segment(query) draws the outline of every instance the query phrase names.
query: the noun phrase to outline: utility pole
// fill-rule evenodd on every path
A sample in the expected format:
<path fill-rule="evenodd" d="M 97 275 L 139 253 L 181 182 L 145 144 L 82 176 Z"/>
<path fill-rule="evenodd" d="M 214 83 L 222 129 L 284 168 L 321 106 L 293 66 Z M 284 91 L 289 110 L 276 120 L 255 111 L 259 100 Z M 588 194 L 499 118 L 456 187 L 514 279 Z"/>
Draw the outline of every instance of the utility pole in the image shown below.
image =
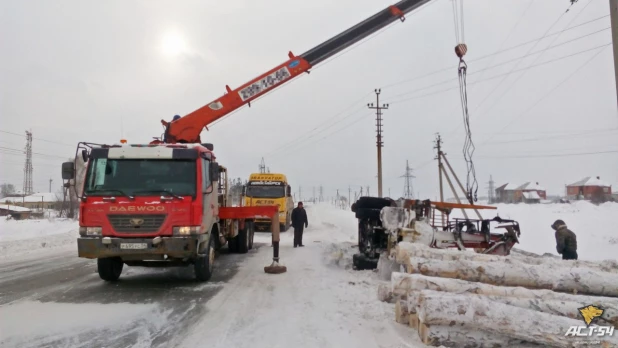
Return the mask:
<path fill-rule="evenodd" d="M 404 175 L 400 176 L 405 178 L 404 191 L 404 198 L 408 199 L 412 199 L 414 197 L 413 190 L 412 181 L 411 179 L 416 177 L 412 174 L 413 169 L 409 167 L 409 163 L 410 162 L 406 161 L 406 169 Z"/>
<path fill-rule="evenodd" d="M 360 192 L 360 196 L 363 196 L 363 188 L 361 185 Z"/>
<path fill-rule="evenodd" d="M 324 199 L 323 194 L 323 186 L 320 186 L 319 189 L 319 202 L 323 202 Z"/>
<path fill-rule="evenodd" d="M 351 188 L 349 185 L 348 192 L 349 190 L 348 199 L 348 205 L 352 204 L 351 203 Z"/>
<path fill-rule="evenodd" d="M 302 201 L 302 188 L 303 187 L 299 186 L 299 201 Z"/>
<path fill-rule="evenodd" d="M 367 186 L 366 189 L 367 196 L 370 196 L 370 186 Z"/>
<path fill-rule="evenodd" d="M 609 0 L 610 10 L 610 16 L 612 36 L 613 45 L 614 67 L 616 88 L 617 102 L 618 100 L 618 0 Z"/>
<path fill-rule="evenodd" d="M 316 198 L 315 192 L 316 194 L 315 187 L 314 185 L 313 190 L 313 195 L 312 200 L 315 205 L 316 200 L 315 196 Z"/>
<path fill-rule="evenodd" d="M 494 186 L 495 182 L 494 182 L 492 177 L 490 174 L 490 180 L 488 184 L 488 203 L 490 204 L 494 203 L 495 198 L 494 196 L 495 192 L 495 188 Z"/>
<path fill-rule="evenodd" d="M 32 175 L 33 177 L 32 154 L 32 144 L 33 136 L 31 131 L 26 131 L 26 136 L 27 140 L 25 148 L 26 160 L 24 167 L 23 192 L 24 195 L 31 195 L 33 192 L 33 180 Z"/>
<path fill-rule="evenodd" d="M 52 181 L 53 181 L 50 177 L 49 182 L 49 191 L 51 194 L 52 191 L 51 189 L 52 185 Z"/>
<path fill-rule="evenodd" d="M 378 197 L 383 197 L 382 190 L 382 159 L 381 148 L 383 147 L 382 134 L 382 110 L 388 109 L 389 104 L 384 104 L 380 105 L 379 101 L 380 89 L 375 89 L 376 99 L 376 104 L 371 103 L 367 104 L 368 108 L 377 110 L 376 111 L 377 142 L 376 140 L 377 150 L 378 178 Z"/>
<path fill-rule="evenodd" d="M 437 133 L 434 148 L 437 149 L 437 155 L 435 159 L 439 160 L 438 161 L 439 179 L 440 201 L 441 202 L 445 201 L 444 200 L 443 193 L 443 187 L 442 174 L 443 170 L 442 157 L 442 152 L 441 147 L 442 141 L 439 133 Z M 441 226 L 444 226 L 444 213 L 440 211 L 441 221 Z"/>

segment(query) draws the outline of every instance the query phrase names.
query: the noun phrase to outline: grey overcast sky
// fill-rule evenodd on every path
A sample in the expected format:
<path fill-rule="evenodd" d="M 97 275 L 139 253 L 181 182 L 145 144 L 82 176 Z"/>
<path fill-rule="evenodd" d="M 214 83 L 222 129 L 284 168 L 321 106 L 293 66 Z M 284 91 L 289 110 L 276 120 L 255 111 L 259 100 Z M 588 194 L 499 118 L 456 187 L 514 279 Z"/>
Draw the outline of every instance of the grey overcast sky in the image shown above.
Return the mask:
<path fill-rule="evenodd" d="M 6 0 L 0 1 L 0 157 L 0 181 L 22 187 L 24 154 L 17 151 L 25 146 L 24 130 L 31 129 L 34 135 L 34 190 L 47 192 L 50 178 L 55 192 L 60 185 L 60 162 L 73 155 L 77 141 L 115 143 L 123 136 L 131 143 L 146 143 L 163 132 L 159 120 L 189 113 L 223 94 L 226 83 L 233 89 L 286 60 L 288 51 L 300 54 L 393 3 L 386 0 L 151 1 Z M 315 68 L 312 73 L 287 84 L 212 126 L 201 138 L 214 144 L 219 161 L 227 166 L 232 176 L 245 178 L 257 169 L 262 156 L 272 172 L 287 173 L 296 193 L 301 186 L 303 199 L 311 198 L 313 187 L 324 186 L 326 196 L 370 186 L 372 194 L 377 194 L 375 120 L 366 103 L 375 102 L 374 88 L 382 87 L 381 101 L 391 105 L 384 115 L 383 173 L 385 195 L 401 196 L 406 159 L 415 170 L 414 189 L 423 198 L 435 199 L 438 186 L 437 168 L 432 142 L 437 131 L 442 134 L 447 155 L 463 181 L 466 173 L 462 152 L 464 134 L 457 79 L 456 41 L 451 0 L 435 0 L 346 53 Z M 569 9 L 569 0 L 465 0 L 464 19 L 471 131 L 476 150 L 474 157 L 480 195 L 485 195 L 490 174 L 497 183 L 537 181 L 555 195 L 564 192 L 564 185 L 594 175 L 618 186 L 618 152 L 618 135 L 618 125 L 608 0 L 580 0 Z M 576 27 L 535 42 L 544 35 L 559 32 L 568 27 Z M 520 45 L 497 55 L 486 55 Z"/>

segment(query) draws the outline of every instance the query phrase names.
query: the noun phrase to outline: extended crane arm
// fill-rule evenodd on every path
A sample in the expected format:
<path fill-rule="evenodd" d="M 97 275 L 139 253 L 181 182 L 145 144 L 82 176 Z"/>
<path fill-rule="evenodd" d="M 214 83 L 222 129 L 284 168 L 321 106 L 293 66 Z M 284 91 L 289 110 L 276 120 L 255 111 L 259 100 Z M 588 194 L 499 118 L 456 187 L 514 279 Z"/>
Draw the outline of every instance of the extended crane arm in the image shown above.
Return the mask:
<path fill-rule="evenodd" d="M 404 15 L 432 0 L 402 0 L 394 5 L 390 6 L 325 42 L 299 56 L 295 56 L 292 52 L 288 53 L 289 59 L 285 62 L 256 78 L 233 90 L 228 86 L 226 86 L 227 93 L 221 97 L 201 108 L 175 121 L 169 122 L 162 120 L 162 124 L 166 127 L 164 142 L 169 143 L 201 143 L 200 134 L 205 127 L 233 111 L 302 74 L 308 71 L 314 66 L 399 19 L 405 21 Z"/>

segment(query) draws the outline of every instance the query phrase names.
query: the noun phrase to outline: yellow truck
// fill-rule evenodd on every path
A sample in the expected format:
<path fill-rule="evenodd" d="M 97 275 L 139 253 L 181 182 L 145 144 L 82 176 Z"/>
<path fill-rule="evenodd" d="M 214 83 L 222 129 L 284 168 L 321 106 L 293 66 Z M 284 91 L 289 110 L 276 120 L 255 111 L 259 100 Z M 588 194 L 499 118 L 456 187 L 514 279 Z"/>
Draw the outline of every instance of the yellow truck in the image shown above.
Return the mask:
<path fill-rule="evenodd" d="M 248 181 L 243 190 L 243 206 L 250 206 L 275 205 L 279 206 L 279 213 L 280 231 L 285 231 L 291 226 L 291 215 L 294 205 L 290 186 L 285 175 L 278 173 L 251 173 Z M 266 230 L 270 228 L 271 224 L 271 219 L 256 219 L 253 227 L 257 230 Z"/>

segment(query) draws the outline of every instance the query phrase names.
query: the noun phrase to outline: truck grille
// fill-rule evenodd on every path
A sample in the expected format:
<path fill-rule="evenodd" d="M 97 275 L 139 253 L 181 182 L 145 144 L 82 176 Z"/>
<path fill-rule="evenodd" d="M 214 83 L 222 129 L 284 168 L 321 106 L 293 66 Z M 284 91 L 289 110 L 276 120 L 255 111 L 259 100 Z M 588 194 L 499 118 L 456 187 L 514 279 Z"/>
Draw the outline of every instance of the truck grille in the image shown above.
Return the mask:
<path fill-rule="evenodd" d="M 150 214 L 133 215 L 111 214 L 108 217 L 110 223 L 116 232 L 142 233 L 155 232 L 159 230 L 165 220 L 166 216 L 165 214 L 150 215 Z"/>

